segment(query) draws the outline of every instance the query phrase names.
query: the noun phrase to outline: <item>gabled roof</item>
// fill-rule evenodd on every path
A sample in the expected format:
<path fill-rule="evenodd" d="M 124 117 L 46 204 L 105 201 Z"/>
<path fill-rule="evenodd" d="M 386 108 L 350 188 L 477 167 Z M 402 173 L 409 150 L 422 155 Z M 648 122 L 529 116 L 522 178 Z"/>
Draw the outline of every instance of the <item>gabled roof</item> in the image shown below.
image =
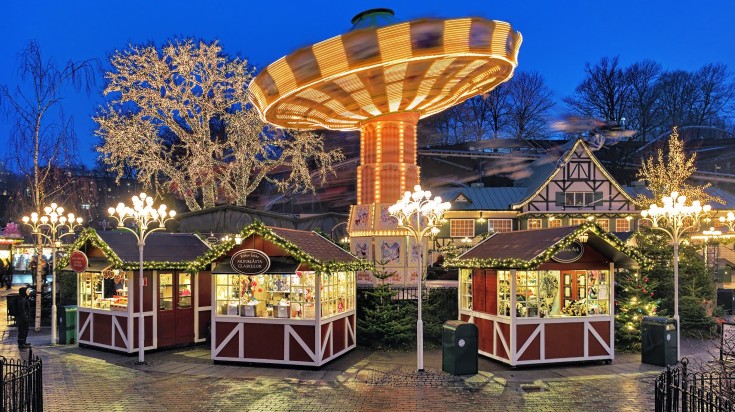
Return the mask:
<path fill-rule="evenodd" d="M 144 269 L 173 269 L 186 270 L 198 258 L 210 250 L 209 246 L 194 234 L 184 233 L 152 232 L 146 239 L 143 256 L 144 260 L 143 265 Z M 114 269 L 131 269 L 139 267 L 139 253 L 136 236 L 127 231 L 118 230 L 98 232 L 91 228 L 87 228 L 81 232 L 78 238 L 71 246 L 71 250 L 82 250 L 89 244 L 100 249 Z M 68 264 L 68 256 L 59 260 L 62 268 Z"/>
<path fill-rule="evenodd" d="M 582 148 L 593 163 L 618 191 L 630 201 L 634 200 L 624 189 L 607 171 L 585 143 L 583 139 L 580 138 L 573 142 L 568 151 L 564 152 L 554 163 L 555 157 L 548 157 L 535 161 L 529 166 L 533 172 L 529 178 L 516 182 L 520 185 L 527 187 L 527 191 L 522 200 L 511 205 L 511 208 L 516 209 L 521 207 L 529 202 L 540 193 L 545 186 L 560 172 L 576 151 L 578 147 Z M 562 147 L 568 147 L 568 143 Z"/>
<path fill-rule="evenodd" d="M 510 210 L 510 205 L 522 199 L 523 195 L 526 191 L 526 188 L 514 187 L 472 187 L 468 188 L 452 188 L 444 191 L 441 195 L 442 199 L 452 202 L 452 210 Z M 454 201 L 460 196 L 464 196 L 469 201 Z"/>
<path fill-rule="evenodd" d="M 239 234 L 244 240 L 253 235 L 260 236 L 285 250 L 288 254 L 301 262 L 306 263 L 312 268 L 317 271 L 361 270 L 370 268 L 370 264 L 359 259 L 317 233 L 298 230 L 269 227 L 260 222 L 255 222 L 243 229 Z M 197 260 L 193 269 L 199 271 L 229 251 L 236 246 L 234 240 L 228 240 L 219 244 Z"/>
<path fill-rule="evenodd" d="M 585 233 L 589 235 L 587 243 L 607 258 L 614 262 L 619 266 L 632 268 L 648 264 L 648 259 L 636 250 L 626 245 L 615 236 L 605 231 L 594 223 L 586 223 L 579 226 L 570 226 L 557 228 L 496 233 L 458 257 L 447 262 L 446 266 L 472 268 L 501 268 L 534 269 L 551 259 L 554 255 L 573 241 L 577 240 L 580 234 Z"/>

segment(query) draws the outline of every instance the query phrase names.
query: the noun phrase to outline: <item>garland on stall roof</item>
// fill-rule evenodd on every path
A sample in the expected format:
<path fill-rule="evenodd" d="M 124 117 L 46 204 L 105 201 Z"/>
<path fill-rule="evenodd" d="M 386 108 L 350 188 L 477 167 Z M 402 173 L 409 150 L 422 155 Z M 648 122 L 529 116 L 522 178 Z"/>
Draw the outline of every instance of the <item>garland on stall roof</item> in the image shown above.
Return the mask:
<path fill-rule="evenodd" d="M 369 270 L 373 266 L 366 261 L 352 261 L 348 262 L 334 261 L 320 261 L 307 253 L 291 242 L 276 234 L 272 231 L 260 221 L 256 221 L 242 230 L 239 235 L 242 239 L 246 239 L 254 235 L 258 235 L 282 248 L 289 254 L 301 262 L 306 263 L 314 270 L 318 272 L 358 270 Z M 236 243 L 232 240 L 228 240 L 217 245 L 200 257 L 191 262 L 187 271 L 194 272 L 202 271 L 215 260 L 234 247 Z"/>
<path fill-rule="evenodd" d="M 448 260 L 445 265 L 450 267 L 465 268 L 479 268 L 516 269 L 533 270 L 549 260 L 561 250 L 569 246 L 572 242 L 576 241 L 581 234 L 588 231 L 593 233 L 639 263 L 642 267 L 646 267 L 650 266 L 652 262 L 637 250 L 624 244 L 619 238 L 605 231 L 596 224 L 591 221 L 581 225 L 571 233 L 563 238 L 539 255 L 529 260 L 513 258 L 498 259 L 492 258 L 472 258 L 468 259 L 460 257 Z"/>

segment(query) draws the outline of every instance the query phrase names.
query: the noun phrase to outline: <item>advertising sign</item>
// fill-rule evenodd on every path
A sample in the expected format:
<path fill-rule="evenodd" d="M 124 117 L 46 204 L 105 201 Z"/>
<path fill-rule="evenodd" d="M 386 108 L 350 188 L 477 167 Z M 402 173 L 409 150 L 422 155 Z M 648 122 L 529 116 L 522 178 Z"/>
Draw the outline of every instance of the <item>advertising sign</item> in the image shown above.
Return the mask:
<path fill-rule="evenodd" d="M 70 260 L 69 264 L 72 269 L 77 272 L 84 272 L 88 267 L 88 259 L 85 253 L 81 251 L 73 251 L 70 256 Z"/>
<path fill-rule="evenodd" d="M 271 263 L 269 258 L 266 254 L 259 250 L 251 249 L 245 249 L 237 252 L 232 256 L 230 262 L 232 267 L 237 273 L 251 275 L 257 275 L 266 272 L 269 268 Z"/>

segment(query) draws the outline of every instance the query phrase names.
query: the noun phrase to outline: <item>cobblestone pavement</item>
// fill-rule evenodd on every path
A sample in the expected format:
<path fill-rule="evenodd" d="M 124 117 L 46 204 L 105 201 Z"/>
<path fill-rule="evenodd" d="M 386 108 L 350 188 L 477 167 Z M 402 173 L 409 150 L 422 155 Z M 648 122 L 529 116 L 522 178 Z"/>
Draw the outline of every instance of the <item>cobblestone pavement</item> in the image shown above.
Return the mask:
<path fill-rule="evenodd" d="M 645 411 L 653 409 L 652 381 L 662 368 L 640 364 L 640 355 L 622 354 L 611 364 L 568 365 L 513 369 L 482 358 L 478 375 L 458 377 L 441 372 L 441 350 L 426 351 L 426 369 L 422 374 L 415 371 L 415 354 L 376 352 L 356 350 L 320 369 L 289 369 L 211 363 L 207 348 L 193 347 L 146 353 L 146 365 L 137 364 L 137 357 L 70 346 L 50 346 L 49 332 L 46 328 L 29 336 L 34 352 L 43 358 L 45 407 L 50 411 L 288 411 L 434 411 L 479 410 L 498 411 Z M 15 328 L 8 326 L 3 315 L 0 321 L 2 331 L 1 354 L 7 357 L 27 357 L 27 352 L 20 353 L 16 347 Z M 6 311 L 4 291 L 0 295 L 0 314 Z"/>

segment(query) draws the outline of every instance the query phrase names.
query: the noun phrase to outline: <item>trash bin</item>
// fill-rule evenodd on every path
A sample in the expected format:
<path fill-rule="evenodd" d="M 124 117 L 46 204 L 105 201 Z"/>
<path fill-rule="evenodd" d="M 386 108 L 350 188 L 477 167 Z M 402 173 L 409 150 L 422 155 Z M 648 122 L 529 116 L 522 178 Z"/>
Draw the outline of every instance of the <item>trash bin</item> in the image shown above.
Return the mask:
<path fill-rule="evenodd" d="M 77 306 L 71 305 L 69 306 L 60 306 L 58 312 L 58 324 L 57 322 L 58 330 L 58 337 L 57 342 L 60 344 L 73 344 L 77 343 L 77 330 L 76 326 L 77 312 Z"/>
<path fill-rule="evenodd" d="M 6 320 L 10 326 L 14 326 L 15 326 L 16 308 L 16 302 L 21 296 L 17 293 L 11 293 L 13 294 L 8 294 L 6 298 L 7 298 L 6 302 L 7 306 L 7 316 Z M 12 317 L 12 325 L 10 323 Z"/>
<path fill-rule="evenodd" d="M 677 335 L 678 331 L 675 319 L 663 317 L 644 317 L 642 321 L 642 330 L 641 328 L 642 339 L 641 362 L 647 364 L 662 366 L 673 365 L 677 363 Z"/>
<path fill-rule="evenodd" d="M 465 375 L 476 374 L 478 371 L 478 332 L 475 324 L 457 320 L 444 322 L 442 334 L 442 370 L 453 375 Z"/>

